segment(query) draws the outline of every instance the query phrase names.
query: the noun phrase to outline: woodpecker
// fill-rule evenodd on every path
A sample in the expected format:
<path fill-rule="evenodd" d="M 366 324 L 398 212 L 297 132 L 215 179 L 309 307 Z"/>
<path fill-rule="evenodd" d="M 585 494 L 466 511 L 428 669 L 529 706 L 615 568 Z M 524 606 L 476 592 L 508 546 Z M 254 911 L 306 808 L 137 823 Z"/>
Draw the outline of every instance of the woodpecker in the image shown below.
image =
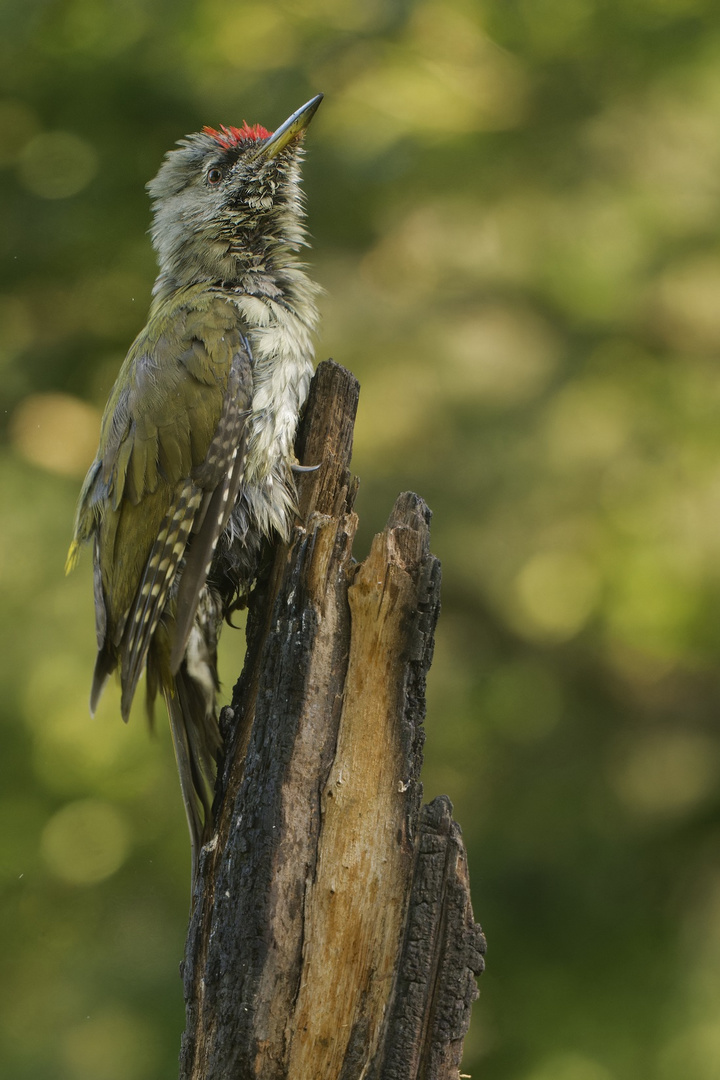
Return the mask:
<path fill-rule="evenodd" d="M 91 714 L 111 673 L 119 671 L 122 717 L 127 721 L 141 673 L 146 672 L 148 714 L 159 691 L 166 701 L 191 840 L 193 873 L 195 877 L 199 850 L 212 834 L 212 803 L 217 757 L 222 744 L 216 714 L 216 647 L 222 621 L 253 584 L 263 543 L 275 535 L 287 540 L 296 509 L 294 436 L 313 370 L 312 336 L 317 325 L 316 287 L 298 255 L 307 244 L 300 176 L 304 134 L 323 97 L 318 93 L 272 133 L 261 126 L 209 128 L 180 140 L 148 186 L 153 205 L 152 241 L 160 264 L 147 324 L 132 344 L 109 398 L 102 421 L 99 448 L 81 490 L 66 569 L 72 569 L 84 542 L 93 545 L 95 615 L 98 649 L 90 697 Z"/>

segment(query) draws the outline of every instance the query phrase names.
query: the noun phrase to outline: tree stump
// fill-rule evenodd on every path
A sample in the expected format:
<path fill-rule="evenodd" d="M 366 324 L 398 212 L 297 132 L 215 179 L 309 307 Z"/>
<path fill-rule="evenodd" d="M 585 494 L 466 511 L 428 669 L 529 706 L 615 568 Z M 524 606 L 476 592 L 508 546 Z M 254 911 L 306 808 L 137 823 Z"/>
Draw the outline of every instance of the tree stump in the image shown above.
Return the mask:
<path fill-rule="evenodd" d="M 352 510 L 357 483 L 348 470 L 359 385 L 349 373 L 330 361 L 319 365 L 298 439 L 298 459 L 320 469 L 299 476 L 300 521 L 289 544 L 277 547 L 270 572 L 261 579 L 250 600 L 245 665 L 222 723 L 226 749 L 215 800 L 216 835 L 201 853 L 183 970 L 187 1025 L 181 1048 L 180 1080 L 449 1080 L 456 1077 L 486 943 L 472 916 L 465 851 L 446 796 L 422 807 L 421 771 L 426 679 L 439 609 L 440 565 L 429 552 L 429 510 L 415 494 L 401 494 L 364 563 L 354 563 L 351 550 L 358 519 Z"/>

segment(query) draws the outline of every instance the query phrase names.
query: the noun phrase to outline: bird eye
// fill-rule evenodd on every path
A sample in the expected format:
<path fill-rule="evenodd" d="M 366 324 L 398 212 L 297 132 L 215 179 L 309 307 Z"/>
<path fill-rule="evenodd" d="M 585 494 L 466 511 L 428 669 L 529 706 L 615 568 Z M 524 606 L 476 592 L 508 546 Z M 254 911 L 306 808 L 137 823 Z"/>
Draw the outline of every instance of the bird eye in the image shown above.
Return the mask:
<path fill-rule="evenodd" d="M 223 176 L 221 169 L 213 166 L 207 173 L 207 182 L 211 185 L 217 185 L 222 180 Z"/>

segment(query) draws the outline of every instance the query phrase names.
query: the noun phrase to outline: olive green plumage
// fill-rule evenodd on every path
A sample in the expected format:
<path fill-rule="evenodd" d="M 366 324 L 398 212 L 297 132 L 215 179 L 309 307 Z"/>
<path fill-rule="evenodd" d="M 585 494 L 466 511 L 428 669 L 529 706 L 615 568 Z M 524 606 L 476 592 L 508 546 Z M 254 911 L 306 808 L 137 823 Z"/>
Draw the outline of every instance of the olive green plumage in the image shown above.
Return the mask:
<path fill-rule="evenodd" d="M 119 670 L 122 715 L 127 720 L 140 676 L 146 671 L 149 709 L 157 692 L 165 695 L 192 841 L 194 870 L 199 847 L 210 838 L 215 763 L 221 743 L 215 711 L 217 638 L 223 617 L 233 602 L 250 588 L 264 537 L 289 534 L 294 503 L 292 442 L 311 371 L 310 335 L 315 325 L 314 289 L 295 256 L 304 239 L 299 181 L 299 138 L 320 102 L 317 96 L 272 135 L 260 128 L 224 129 L 188 137 L 169 155 L 150 189 L 155 202 L 154 242 L 160 256 L 160 272 L 148 323 L 132 345 L 105 408 L 98 451 L 82 488 L 68 561 L 71 569 L 84 542 L 93 541 L 98 652 L 91 693 L 92 711 L 111 672 Z"/>
<path fill-rule="evenodd" d="M 104 414 L 98 453 L 81 494 L 70 560 L 74 560 L 79 544 L 95 534 L 107 625 L 98 627 L 99 644 L 108 650 L 119 649 L 123 630 L 128 644 L 132 641 L 132 619 L 127 620 L 149 557 L 164 524 L 183 499 L 190 501 L 185 522 L 198 511 L 203 480 L 211 491 L 219 476 L 201 472 L 221 417 L 233 361 L 241 357 L 248 366 L 238 310 L 206 288 L 196 287 L 181 291 L 154 313 L 128 354 Z M 238 415 L 250 406 L 250 389 L 247 370 L 244 391 L 231 405 Z M 227 463 L 216 459 L 219 471 Z"/>

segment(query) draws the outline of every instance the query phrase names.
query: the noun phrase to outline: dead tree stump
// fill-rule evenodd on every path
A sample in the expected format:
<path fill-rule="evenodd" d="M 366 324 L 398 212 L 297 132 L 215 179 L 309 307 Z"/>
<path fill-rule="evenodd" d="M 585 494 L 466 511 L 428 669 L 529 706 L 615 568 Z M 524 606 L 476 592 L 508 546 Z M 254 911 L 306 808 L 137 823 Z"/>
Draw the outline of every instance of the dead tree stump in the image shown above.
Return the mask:
<path fill-rule="evenodd" d="M 351 549 L 357 521 L 353 506 L 357 483 L 348 470 L 358 393 L 357 381 L 340 366 L 328 361 L 318 367 L 298 441 L 298 459 L 321 468 L 300 477 L 300 521 L 289 545 L 278 546 L 270 573 L 259 582 L 249 605 L 245 667 L 223 720 L 227 751 L 216 794 L 216 836 L 202 851 L 184 964 L 187 1025 L 181 1049 L 181 1080 L 455 1080 L 486 944 L 473 919 L 464 846 L 446 796 L 423 807 L 421 782 L 425 683 L 439 608 L 440 566 L 429 552 L 429 510 L 417 495 L 402 494 L 363 564 L 353 562 Z"/>

